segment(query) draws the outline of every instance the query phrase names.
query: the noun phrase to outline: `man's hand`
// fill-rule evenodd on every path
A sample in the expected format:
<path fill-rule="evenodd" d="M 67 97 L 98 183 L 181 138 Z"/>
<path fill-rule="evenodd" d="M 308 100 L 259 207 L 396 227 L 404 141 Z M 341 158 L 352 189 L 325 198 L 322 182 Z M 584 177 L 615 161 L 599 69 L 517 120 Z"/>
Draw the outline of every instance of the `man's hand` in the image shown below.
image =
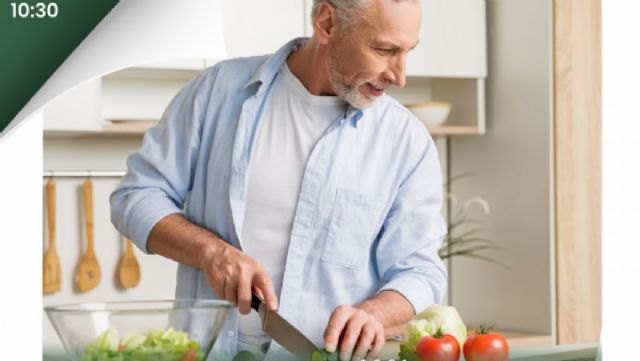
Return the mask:
<path fill-rule="evenodd" d="M 222 244 L 203 256 L 200 268 L 203 272 L 210 287 L 220 296 L 238 306 L 241 314 L 245 315 L 249 313 L 251 309 L 252 290 L 255 290 L 256 294 L 263 299 L 269 309 L 277 310 L 277 299 L 271 279 L 261 264 L 241 251 L 227 244 Z"/>
<path fill-rule="evenodd" d="M 342 305 L 335 309 L 330 318 L 324 335 L 325 347 L 329 352 L 334 352 L 338 346 L 339 352 L 339 357 L 341 361 L 352 360 L 370 360 L 376 357 L 381 351 L 385 342 L 385 337 L 383 324 L 371 314 L 361 308 Z"/>
<path fill-rule="evenodd" d="M 251 293 L 252 289 L 263 299 L 269 309 L 276 310 L 278 306 L 277 298 L 270 277 L 259 263 L 239 250 L 230 245 L 212 232 L 193 223 L 180 214 L 171 214 L 160 220 L 150 232 L 147 247 L 149 251 L 166 257 L 189 266 L 202 270 L 210 287 L 221 297 L 237 305 L 242 313 L 247 315 L 250 311 Z"/>
<path fill-rule="evenodd" d="M 413 307 L 400 293 L 392 290 L 386 290 L 380 292 L 373 297 L 353 307 L 344 305 L 337 307 L 332 314 L 329 320 L 324 337 L 326 350 L 331 352 L 335 351 L 337 346 L 340 351 L 339 356 L 341 360 L 348 360 L 351 355 L 354 356 L 350 359 L 359 361 L 364 359 L 371 360 L 379 355 L 384 345 L 386 338 L 403 333 L 405 325 L 415 314 Z"/>

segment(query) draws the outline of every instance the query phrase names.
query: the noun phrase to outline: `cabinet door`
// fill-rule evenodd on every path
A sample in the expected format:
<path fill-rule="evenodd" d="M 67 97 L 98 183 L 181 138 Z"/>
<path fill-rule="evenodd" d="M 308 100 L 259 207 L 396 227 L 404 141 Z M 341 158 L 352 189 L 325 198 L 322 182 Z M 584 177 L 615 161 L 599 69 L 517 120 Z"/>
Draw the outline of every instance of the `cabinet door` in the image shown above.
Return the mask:
<path fill-rule="evenodd" d="M 79 130 L 90 131 L 95 131 L 100 129 L 102 124 L 101 107 L 100 103 L 101 95 L 101 79 L 97 78 L 88 81 L 75 87 L 60 95 L 49 103 L 44 109 L 43 114 L 43 129 L 48 130 L 75 131 Z"/>
<path fill-rule="evenodd" d="M 228 58 L 259 55 L 273 53 L 287 41 L 304 35 L 304 5 L 302 0 L 272 0 L 268 1 L 254 0 L 222 0 L 222 11 L 224 34 Z"/>
<path fill-rule="evenodd" d="M 486 77 L 487 73 L 486 56 L 486 29 L 485 0 L 423 0 L 423 14 L 420 38 L 420 44 L 409 56 L 407 62 L 407 76 L 452 77 Z"/>

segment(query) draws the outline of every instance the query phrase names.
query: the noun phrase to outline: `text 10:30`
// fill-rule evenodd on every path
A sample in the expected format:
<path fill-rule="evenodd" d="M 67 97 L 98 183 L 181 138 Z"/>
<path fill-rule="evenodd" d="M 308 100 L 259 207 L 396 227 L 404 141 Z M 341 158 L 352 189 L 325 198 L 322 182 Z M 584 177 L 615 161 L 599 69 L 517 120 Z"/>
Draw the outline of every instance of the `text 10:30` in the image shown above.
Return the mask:
<path fill-rule="evenodd" d="M 17 3 L 13 2 L 11 3 L 12 15 L 13 18 L 55 18 L 58 14 L 58 4 L 53 2 L 49 3 L 44 3 L 40 2 L 33 4 L 22 2 Z"/>

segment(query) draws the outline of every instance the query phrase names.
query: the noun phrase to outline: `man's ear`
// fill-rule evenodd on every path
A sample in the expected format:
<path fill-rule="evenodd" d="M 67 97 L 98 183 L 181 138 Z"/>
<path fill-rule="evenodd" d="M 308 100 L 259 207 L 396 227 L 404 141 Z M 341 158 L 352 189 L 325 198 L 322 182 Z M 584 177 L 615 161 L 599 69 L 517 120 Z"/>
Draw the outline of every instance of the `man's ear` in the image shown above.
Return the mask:
<path fill-rule="evenodd" d="M 336 10 L 333 5 L 327 2 L 323 2 L 318 7 L 315 15 L 312 20 L 313 24 L 314 34 L 318 40 L 319 44 L 327 44 L 336 32 L 338 23 L 337 22 Z"/>

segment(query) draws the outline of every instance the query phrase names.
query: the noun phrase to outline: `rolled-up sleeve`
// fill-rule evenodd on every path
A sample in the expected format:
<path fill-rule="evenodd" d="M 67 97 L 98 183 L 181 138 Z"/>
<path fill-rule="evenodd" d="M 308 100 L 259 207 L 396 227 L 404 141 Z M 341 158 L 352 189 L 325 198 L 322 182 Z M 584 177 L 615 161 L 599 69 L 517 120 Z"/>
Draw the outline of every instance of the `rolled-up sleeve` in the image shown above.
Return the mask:
<path fill-rule="evenodd" d="M 185 200 L 193 182 L 194 172 L 200 141 L 200 136 L 214 81 L 218 67 L 213 67 L 204 71 L 185 86 L 170 103 L 158 124 L 145 134 L 141 148 L 127 158 L 127 172 L 119 185 L 110 195 L 111 213 L 111 220 L 117 230 L 129 238 L 143 251 L 147 253 L 147 241 L 150 231 L 157 222 L 168 215 L 182 212 Z"/>
<path fill-rule="evenodd" d="M 376 251 L 376 261 L 383 285 L 379 291 L 392 290 L 399 292 L 409 301 L 417 314 L 432 304 L 442 303 L 446 290 L 447 272 L 444 264 L 437 254 L 447 231 L 447 226 L 441 213 L 443 200 L 442 177 L 437 151 L 433 140 L 429 139 L 428 143 L 421 150 L 415 164 L 401 182 L 397 195 L 385 220 Z"/>

